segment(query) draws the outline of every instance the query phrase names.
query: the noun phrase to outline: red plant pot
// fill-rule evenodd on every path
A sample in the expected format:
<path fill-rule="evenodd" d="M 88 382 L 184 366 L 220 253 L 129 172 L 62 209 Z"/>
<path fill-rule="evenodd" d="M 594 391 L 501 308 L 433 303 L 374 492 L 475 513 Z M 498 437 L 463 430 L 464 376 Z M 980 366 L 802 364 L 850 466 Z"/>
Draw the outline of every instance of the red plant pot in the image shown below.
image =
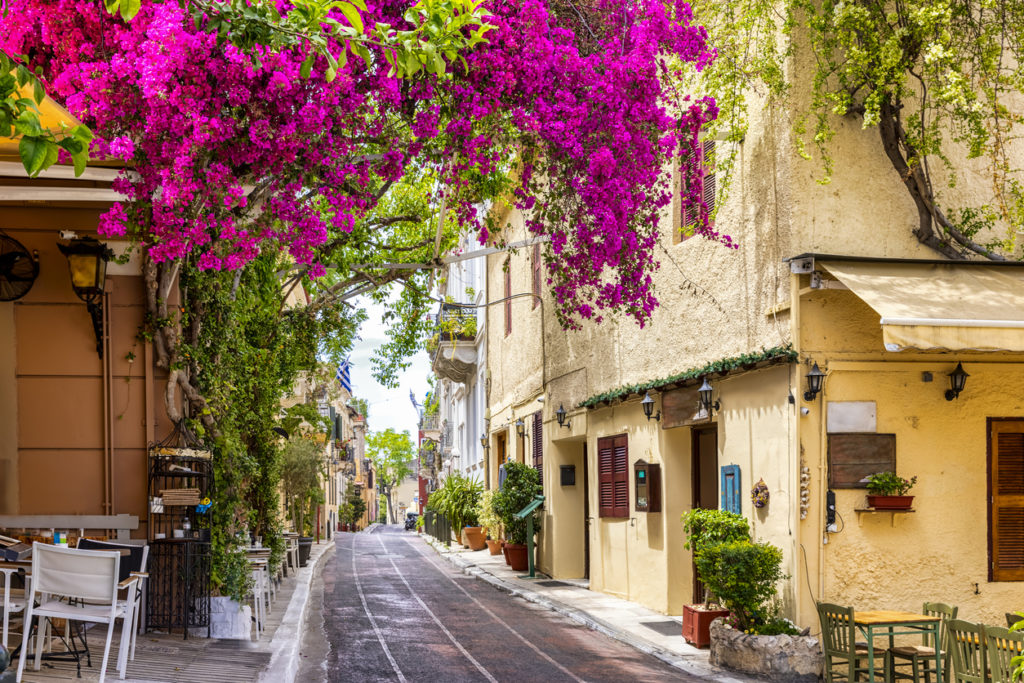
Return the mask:
<path fill-rule="evenodd" d="M 702 605 L 683 605 L 682 634 L 686 640 L 698 648 L 710 646 L 710 626 L 712 621 L 719 617 L 725 617 L 729 615 L 729 611 L 720 609 L 712 610 L 705 610 Z"/>
<path fill-rule="evenodd" d="M 509 565 L 510 561 L 508 552 L 509 544 L 504 542 L 502 545 L 502 552 L 507 565 Z"/>
<path fill-rule="evenodd" d="M 514 544 L 509 544 L 505 546 L 509 564 L 514 571 L 524 571 L 528 569 L 528 549 L 526 545 Z"/>
<path fill-rule="evenodd" d="M 882 510 L 901 510 L 911 509 L 913 502 L 914 496 L 900 496 L 870 495 L 867 496 L 869 507 Z"/>

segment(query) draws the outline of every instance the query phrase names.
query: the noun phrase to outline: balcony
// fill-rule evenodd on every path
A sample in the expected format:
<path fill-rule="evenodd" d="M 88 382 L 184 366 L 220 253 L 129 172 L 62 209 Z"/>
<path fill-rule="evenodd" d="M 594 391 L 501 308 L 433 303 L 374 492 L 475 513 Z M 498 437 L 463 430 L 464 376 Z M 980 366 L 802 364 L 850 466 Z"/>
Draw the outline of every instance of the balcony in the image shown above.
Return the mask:
<path fill-rule="evenodd" d="M 435 348 L 433 352 L 432 368 L 439 377 L 458 383 L 464 383 L 475 372 L 477 361 L 477 351 L 475 342 L 477 335 L 477 319 L 475 311 L 450 304 L 443 304 L 435 319 L 436 325 Z"/>

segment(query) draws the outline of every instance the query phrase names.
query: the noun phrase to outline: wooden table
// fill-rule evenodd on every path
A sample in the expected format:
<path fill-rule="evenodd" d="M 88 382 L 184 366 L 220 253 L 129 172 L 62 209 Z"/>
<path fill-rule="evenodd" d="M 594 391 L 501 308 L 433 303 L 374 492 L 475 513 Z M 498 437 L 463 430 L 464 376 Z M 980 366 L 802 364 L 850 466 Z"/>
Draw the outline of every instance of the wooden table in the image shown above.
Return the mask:
<path fill-rule="evenodd" d="M 920 635 L 931 633 L 933 637 L 932 643 L 936 645 L 935 650 L 936 680 L 943 681 L 941 654 L 938 646 L 941 617 L 891 610 L 876 610 L 874 611 L 854 611 L 854 622 L 858 629 L 867 637 L 869 678 L 872 683 L 875 679 L 874 637 L 888 635 L 890 649 L 894 644 L 894 636 L 916 634 Z"/>

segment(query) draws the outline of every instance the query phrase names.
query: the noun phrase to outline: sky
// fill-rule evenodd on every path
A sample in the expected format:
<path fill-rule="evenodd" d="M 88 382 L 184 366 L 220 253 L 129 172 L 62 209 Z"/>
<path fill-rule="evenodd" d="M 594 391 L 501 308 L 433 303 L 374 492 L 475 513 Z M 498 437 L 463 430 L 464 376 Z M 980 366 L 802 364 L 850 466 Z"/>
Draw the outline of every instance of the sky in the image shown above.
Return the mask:
<path fill-rule="evenodd" d="M 422 401 L 429 388 L 427 377 L 430 371 L 430 359 L 422 349 L 413 357 L 411 367 L 401 374 L 398 386 L 389 390 L 373 380 L 371 360 L 377 347 L 387 341 L 381 320 L 385 306 L 370 303 L 366 307 L 368 318 L 359 331 L 361 339 L 356 342 L 350 357 L 352 365 L 351 374 L 354 396 L 368 400 L 368 429 L 374 432 L 392 428 L 398 431 L 408 430 L 415 443 L 418 420 L 418 415 L 409 398 L 410 388 L 415 394 L 418 401 Z"/>

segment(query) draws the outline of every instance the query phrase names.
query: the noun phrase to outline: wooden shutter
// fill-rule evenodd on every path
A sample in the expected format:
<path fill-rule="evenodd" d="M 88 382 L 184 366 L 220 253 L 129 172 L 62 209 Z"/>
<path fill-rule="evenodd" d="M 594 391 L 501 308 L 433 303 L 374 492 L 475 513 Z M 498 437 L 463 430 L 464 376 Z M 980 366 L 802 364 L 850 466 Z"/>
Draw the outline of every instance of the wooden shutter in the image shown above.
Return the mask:
<path fill-rule="evenodd" d="M 721 467 L 721 509 L 736 513 L 737 514 L 742 514 L 741 494 L 741 475 L 739 465 L 729 465 Z"/>
<path fill-rule="evenodd" d="M 613 437 L 598 438 L 599 509 L 599 517 L 625 518 L 629 516 L 628 469 L 628 451 L 626 434 Z"/>
<path fill-rule="evenodd" d="M 532 443 L 533 459 L 533 465 L 537 472 L 543 488 L 543 438 L 542 415 L 541 411 L 537 411 L 533 417 Z"/>
<path fill-rule="evenodd" d="M 505 300 L 504 304 L 505 322 L 505 336 L 510 335 L 512 327 L 511 288 L 511 264 L 506 264 L 506 269 L 504 272 L 504 292 Z"/>
<path fill-rule="evenodd" d="M 715 158 L 716 141 L 712 139 L 704 141 L 702 146 L 698 149 L 700 172 L 697 182 L 699 186 L 698 191 L 706 205 L 708 214 L 714 213 L 716 194 Z M 686 232 L 687 228 L 696 224 L 703 213 L 700 206 L 691 206 L 683 210 L 683 231 L 681 237 L 682 241 L 693 235 Z"/>
<path fill-rule="evenodd" d="M 540 304 L 541 288 L 541 258 L 540 243 L 535 243 L 533 250 L 532 266 L 533 284 L 533 292 L 536 296 L 533 300 L 533 307 L 535 308 Z"/>
<path fill-rule="evenodd" d="M 1024 581 L 1024 421 L 1009 421 L 990 421 L 990 509 L 991 581 Z"/>

